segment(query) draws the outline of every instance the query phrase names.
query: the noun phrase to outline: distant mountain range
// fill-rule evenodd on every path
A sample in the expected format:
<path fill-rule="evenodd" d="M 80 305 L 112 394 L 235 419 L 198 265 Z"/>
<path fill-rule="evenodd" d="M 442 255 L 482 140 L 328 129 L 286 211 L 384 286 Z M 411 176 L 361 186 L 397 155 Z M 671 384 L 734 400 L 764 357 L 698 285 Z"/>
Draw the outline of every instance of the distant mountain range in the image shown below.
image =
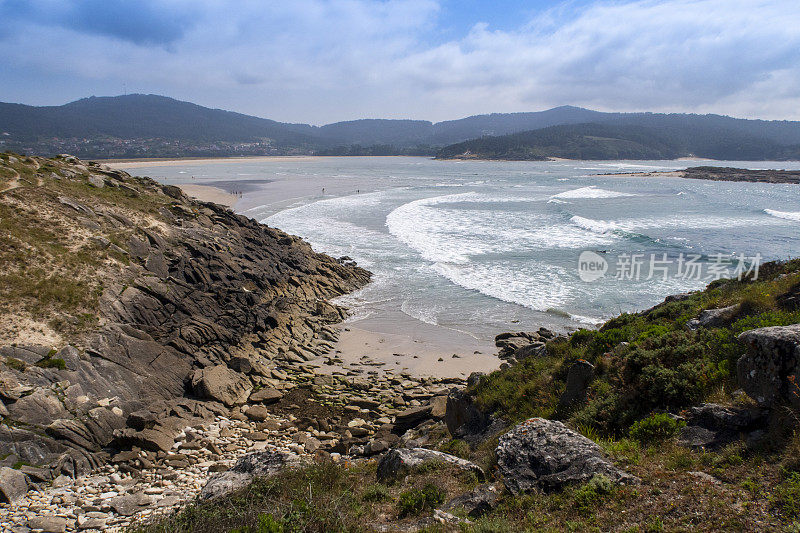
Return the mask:
<path fill-rule="evenodd" d="M 481 115 L 435 123 L 417 120 L 370 119 L 340 122 L 321 126 L 287 123 L 206 107 L 161 96 L 139 94 L 111 97 L 90 97 L 60 106 L 38 107 L 0 102 L 0 149 L 49 155 L 66 151 L 82 157 L 165 157 L 203 155 L 251 155 L 305 153 L 356 155 L 419 154 L 449 157 L 468 151 L 492 157 L 529 159 L 562 154 L 595 154 L 600 158 L 617 154 L 671 157 L 686 155 L 739 159 L 782 159 L 798 157 L 795 146 L 800 145 L 800 122 L 748 120 L 715 115 L 636 113 L 606 113 L 568 106 L 537 112 Z M 530 132 L 555 126 L 560 127 L 534 134 Z M 471 144 L 449 146 L 475 139 Z M 486 138 L 499 137 L 503 140 L 493 141 Z"/>

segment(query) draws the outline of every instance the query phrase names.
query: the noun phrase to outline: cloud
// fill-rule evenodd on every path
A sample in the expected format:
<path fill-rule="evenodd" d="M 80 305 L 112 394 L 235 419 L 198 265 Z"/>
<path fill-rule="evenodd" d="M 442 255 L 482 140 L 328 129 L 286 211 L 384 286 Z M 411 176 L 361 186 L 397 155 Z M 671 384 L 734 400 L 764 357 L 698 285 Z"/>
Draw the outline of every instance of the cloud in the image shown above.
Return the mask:
<path fill-rule="evenodd" d="M 67 96 L 58 87 L 69 87 L 76 98 L 128 83 L 132 90 L 157 93 L 282 120 L 321 122 L 370 116 L 446 119 L 477 113 L 534 110 L 568 103 L 607 110 L 697 111 L 772 118 L 800 118 L 800 26 L 789 23 L 800 18 L 800 4 L 793 0 L 646 0 L 621 2 L 567 3 L 520 21 L 516 30 L 499 31 L 486 24 L 476 24 L 453 39 L 441 43 L 446 14 L 436 0 L 296 0 L 292 2 L 243 0 L 234 4 L 217 0 L 153 2 L 121 2 L 36 0 L 0 2 L 0 16 L 13 14 L 13 27 L 0 46 L 0 53 L 14 72 L 35 73 L 54 87 L 37 91 L 54 103 Z M 31 92 L 13 79 L 0 80 L 0 91 L 24 99 Z"/>
<path fill-rule="evenodd" d="M 160 2 L 156 0 L 142 0 L 135 2 L 120 0 L 6 0 L 0 7 L 0 14 L 5 21 L 30 21 L 42 26 L 55 26 L 90 35 L 100 35 L 140 45 L 167 45 L 180 39 L 196 20 L 196 13 L 189 2 Z"/>

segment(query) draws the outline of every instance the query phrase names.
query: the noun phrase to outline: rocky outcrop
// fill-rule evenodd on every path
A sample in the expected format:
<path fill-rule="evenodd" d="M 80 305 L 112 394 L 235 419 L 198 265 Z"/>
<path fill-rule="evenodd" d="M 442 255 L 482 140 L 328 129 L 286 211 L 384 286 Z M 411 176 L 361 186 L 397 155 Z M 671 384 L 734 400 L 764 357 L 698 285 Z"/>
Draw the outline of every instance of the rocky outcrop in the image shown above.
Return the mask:
<path fill-rule="evenodd" d="M 747 346 L 747 353 L 737 361 L 737 376 L 740 385 L 746 393 L 764 407 L 768 407 L 783 403 L 800 410 L 800 324 L 770 327 L 746 331 L 737 338 Z"/>
<path fill-rule="evenodd" d="M 406 475 L 413 470 L 428 462 L 443 463 L 454 466 L 461 470 L 473 473 L 480 480 L 485 479 L 485 474 L 481 468 L 473 463 L 461 458 L 441 452 L 424 448 L 397 448 L 389 451 L 382 457 L 377 467 L 377 478 L 379 482 L 390 482 Z"/>
<path fill-rule="evenodd" d="M 636 478 L 616 468 L 603 454 L 601 449 L 596 443 L 569 429 L 560 422 L 534 418 L 522 423 L 501 437 L 496 452 L 499 472 L 507 489 L 515 494 L 526 492 L 534 489 L 551 490 L 558 489 L 565 485 L 587 481 L 597 475 L 602 475 L 617 483 L 637 482 Z"/>
<path fill-rule="evenodd" d="M 444 504 L 441 509 L 448 512 L 461 511 L 469 517 L 475 519 L 480 517 L 494 509 L 497 505 L 500 498 L 500 491 L 497 485 L 488 483 L 479 486 L 469 492 L 456 497 Z"/>
<path fill-rule="evenodd" d="M 510 362 L 519 361 L 531 356 L 538 356 L 545 353 L 545 343 L 557 336 L 551 331 L 542 327 L 536 332 L 527 332 L 505 333 L 496 336 L 495 343 L 499 350 L 498 357 Z"/>
<path fill-rule="evenodd" d="M 253 390 L 261 387 L 264 404 L 281 398 L 266 391 L 279 388 L 287 368 L 327 352 L 336 334 L 330 326 L 344 316 L 343 310 L 325 302 L 368 283 L 369 272 L 313 251 L 307 243 L 214 204 L 198 202 L 185 197 L 179 188 L 66 157 L 59 159 L 0 160 L 0 165 L 26 165 L 33 184 L 4 194 L 0 201 L 31 212 L 47 213 L 48 224 L 57 227 L 65 248 L 83 250 L 93 256 L 90 280 L 103 288 L 89 314 L 55 316 L 67 325 L 68 337 L 58 346 L 18 343 L 0 348 L 0 415 L 9 423 L 0 426 L 0 455 L 10 454 L 32 465 L 51 465 L 55 474 L 75 475 L 90 470 L 121 449 L 133 447 L 164 451 L 174 444 L 174 435 L 182 428 L 221 414 L 222 410 L 245 403 Z M 44 250 L 37 256 L 30 261 L 51 261 Z M 192 397 L 203 401 L 186 404 Z"/>

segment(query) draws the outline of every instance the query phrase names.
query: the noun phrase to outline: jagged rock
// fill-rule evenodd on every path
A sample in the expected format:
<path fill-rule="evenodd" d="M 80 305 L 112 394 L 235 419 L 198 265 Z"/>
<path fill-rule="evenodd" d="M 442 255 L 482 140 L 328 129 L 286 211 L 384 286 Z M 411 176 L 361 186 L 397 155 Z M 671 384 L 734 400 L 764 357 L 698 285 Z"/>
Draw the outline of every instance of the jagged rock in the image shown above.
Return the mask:
<path fill-rule="evenodd" d="M 464 391 L 459 389 L 452 389 L 448 396 L 446 403 L 446 409 L 444 420 L 451 435 L 455 438 L 463 438 L 468 436 L 481 434 L 489 425 L 489 417 L 474 405 L 474 401 L 470 395 Z"/>
<path fill-rule="evenodd" d="M 7 467 L 0 467 L 0 502 L 12 503 L 24 495 L 28 489 L 28 482 L 25 474 L 18 470 Z"/>
<path fill-rule="evenodd" d="M 784 402 L 792 406 L 796 409 L 800 409 L 800 324 L 770 327 L 746 331 L 738 336 L 739 340 L 747 345 L 748 351 L 737 361 L 737 375 L 739 383 L 745 392 L 762 406 L 767 407 Z"/>
<path fill-rule="evenodd" d="M 155 426 L 159 418 L 157 414 L 147 409 L 143 409 L 133 412 L 128 415 L 127 422 L 128 426 L 140 431 Z"/>
<path fill-rule="evenodd" d="M 432 406 L 429 405 L 422 406 L 411 408 L 397 414 L 395 418 L 395 431 L 401 433 L 405 432 L 407 430 L 415 427 L 424 421 L 432 418 Z"/>
<path fill-rule="evenodd" d="M 686 325 L 691 329 L 696 329 L 700 327 L 721 327 L 726 325 L 733 321 L 737 315 L 740 308 L 739 303 L 725 308 L 720 308 L 705 310 L 700 313 L 697 319 L 690 320 Z"/>
<path fill-rule="evenodd" d="M 208 481 L 199 494 L 199 500 L 211 500 L 226 496 L 246 486 L 256 477 L 269 477 L 278 473 L 285 468 L 298 464 L 297 457 L 285 453 L 273 451 L 263 451 L 248 454 L 240 458 L 230 470 L 214 474 Z"/>
<path fill-rule="evenodd" d="M 387 482 L 395 480 L 407 474 L 424 463 L 429 462 L 438 462 L 453 465 L 462 470 L 474 473 L 480 481 L 485 479 L 485 474 L 480 467 L 469 461 L 442 452 L 421 448 L 397 448 L 389 451 L 379 461 L 377 469 L 377 478 L 379 482 Z"/>
<path fill-rule="evenodd" d="M 212 367 L 196 370 L 193 374 L 191 379 L 192 387 L 196 395 L 200 397 L 219 401 L 229 407 L 246 403 L 252 389 L 252 383 L 224 365 L 217 365 Z"/>
<path fill-rule="evenodd" d="M 566 381 L 566 387 L 559 400 L 558 407 L 559 410 L 566 410 L 585 402 L 588 387 L 594 375 L 594 365 L 584 360 L 579 360 L 572 365 L 569 370 Z"/>
<path fill-rule="evenodd" d="M 489 512 L 495 508 L 500 497 L 500 492 L 495 484 L 483 484 L 469 492 L 456 497 L 448 501 L 441 509 L 448 511 L 461 510 L 471 518 L 475 519 L 480 517 Z"/>
<path fill-rule="evenodd" d="M 563 423 L 539 418 L 532 418 L 518 425 L 514 429 L 502 436 L 496 449 L 498 469 L 508 490 L 516 495 L 533 489 L 554 490 L 568 484 L 587 481 L 596 475 L 602 474 L 614 482 L 636 482 L 636 478 L 618 469 L 604 456 L 600 447 L 589 439 L 567 428 Z"/>
<path fill-rule="evenodd" d="M 267 387 L 258 390 L 252 393 L 249 398 L 249 402 L 254 403 L 272 404 L 279 401 L 283 397 L 282 393 L 272 388 Z"/>

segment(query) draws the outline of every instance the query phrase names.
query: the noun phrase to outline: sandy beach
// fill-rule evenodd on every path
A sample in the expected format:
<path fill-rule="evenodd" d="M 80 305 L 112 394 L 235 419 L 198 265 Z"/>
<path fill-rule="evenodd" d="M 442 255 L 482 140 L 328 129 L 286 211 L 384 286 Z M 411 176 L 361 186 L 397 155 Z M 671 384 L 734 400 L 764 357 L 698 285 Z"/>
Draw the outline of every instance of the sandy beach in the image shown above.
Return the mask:
<path fill-rule="evenodd" d="M 179 166 L 200 164 L 204 165 L 208 164 L 252 162 L 297 162 L 321 158 L 317 156 L 252 156 L 254 157 L 202 158 L 167 158 L 161 159 L 157 158 L 122 160 L 98 160 L 98 162 L 105 164 L 113 168 L 124 169 L 122 170 L 156 166 Z"/>
<path fill-rule="evenodd" d="M 200 201 L 216 203 L 228 207 L 233 207 L 237 201 L 238 197 L 219 188 L 205 185 L 187 184 L 178 185 L 187 195 Z"/>
<path fill-rule="evenodd" d="M 332 373 L 344 370 L 359 372 L 370 369 L 387 369 L 396 373 L 405 372 L 417 376 L 452 377 L 466 378 L 472 372 L 490 372 L 498 368 L 501 362 L 495 355 L 496 350 L 493 345 L 473 339 L 465 335 L 453 334 L 444 328 L 429 325 L 430 331 L 417 335 L 396 332 L 388 333 L 372 329 L 365 329 L 345 323 L 341 328 L 341 335 L 333 352 L 315 361 L 324 373 Z M 324 363 L 332 356 L 340 360 L 332 364 Z"/>

